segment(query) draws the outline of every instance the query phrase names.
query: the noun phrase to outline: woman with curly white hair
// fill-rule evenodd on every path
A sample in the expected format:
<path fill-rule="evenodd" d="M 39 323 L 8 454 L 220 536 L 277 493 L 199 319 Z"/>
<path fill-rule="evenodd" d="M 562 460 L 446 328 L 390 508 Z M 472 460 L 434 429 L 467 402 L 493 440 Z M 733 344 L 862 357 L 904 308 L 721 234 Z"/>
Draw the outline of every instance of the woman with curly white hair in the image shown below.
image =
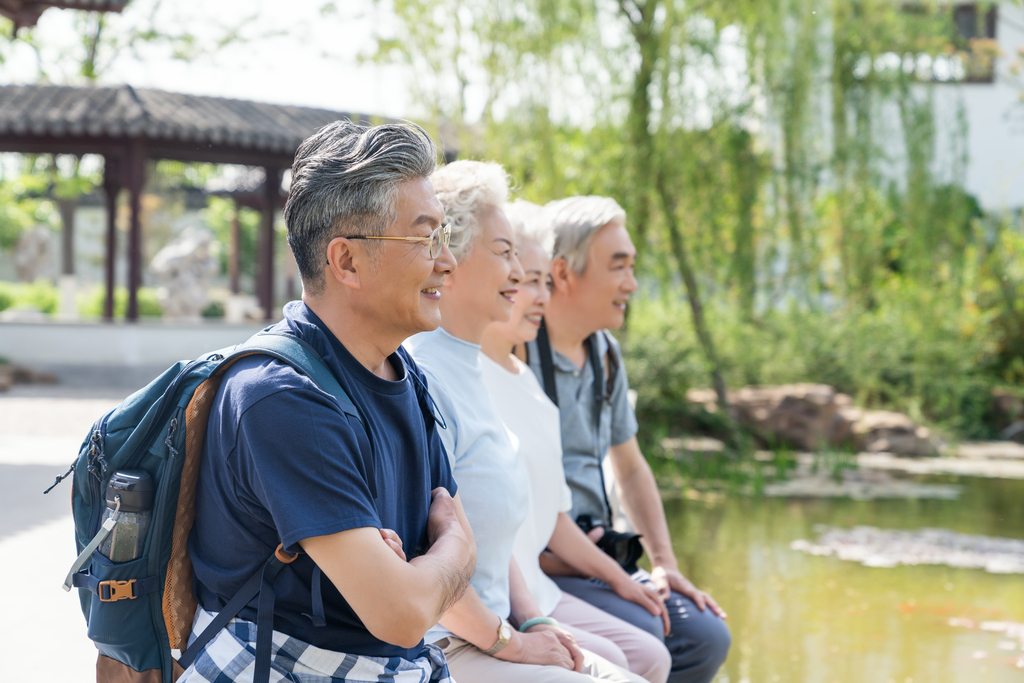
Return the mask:
<path fill-rule="evenodd" d="M 413 337 L 405 343 L 428 378 L 429 389 L 444 427 L 440 433 L 452 465 L 465 512 L 477 543 L 477 561 L 470 588 L 425 638 L 443 649 L 453 678 L 463 683 L 503 683 L 507 682 L 564 683 L 607 680 L 625 683 L 642 683 L 642 679 L 589 652 L 581 650 L 572 635 L 542 615 L 524 581 L 513 555 L 513 543 L 529 507 L 529 481 L 517 453 L 518 438 L 507 430 L 489 396 L 482 376 L 480 347 L 485 328 L 493 322 L 509 320 L 523 272 L 516 255 L 515 235 L 502 209 L 508 194 L 507 175 L 498 164 L 459 160 L 435 171 L 430 178 L 452 230 L 449 247 L 459 264 L 440 290 L 441 328 Z"/>
<path fill-rule="evenodd" d="M 493 323 L 486 328 L 482 343 L 484 381 L 505 425 L 520 438 L 519 456 L 527 471 L 531 496 L 527 518 L 517 533 L 514 554 L 525 581 L 542 614 L 555 619 L 576 637 L 581 646 L 643 677 L 651 683 L 665 683 L 672 663 L 668 650 L 659 638 L 562 590 L 541 568 L 540 556 L 545 550 L 559 557 L 574 576 L 595 577 L 614 587 L 613 598 L 638 605 L 657 617 L 666 612 L 656 591 L 631 580 L 629 574 L 590 540 L 568 514 L 573 502 L 563 468 L 559 409 L 548 397 L 530 368 L 513 353 L 537 338 L 550 298 L 550 254 L 554 236 L 540 206 L 519 199 L 503 209 L 513 228 L 520 262 L 524 272 L 510 320 Z"/>

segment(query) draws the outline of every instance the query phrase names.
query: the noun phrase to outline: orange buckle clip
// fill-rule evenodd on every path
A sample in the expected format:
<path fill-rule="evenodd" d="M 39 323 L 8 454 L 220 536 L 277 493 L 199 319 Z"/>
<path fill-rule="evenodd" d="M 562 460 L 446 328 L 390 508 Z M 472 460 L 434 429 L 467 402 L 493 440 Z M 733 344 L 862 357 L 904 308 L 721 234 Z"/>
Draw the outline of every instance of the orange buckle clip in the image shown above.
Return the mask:
<path fill-rule="evenodd" d="M 285 564 L 288 564 L 294 561 L 298 557 L 298 553 L 294 554 L 290 554 L 284 551 L 283 544 L 279 544 L 276 550 L 275 549 L 275 554 L 278 560 Z"/>
<path fill-rule="evenodd" d="M 127 581 L 113 580 L 102 581 L 98 584 L 99 598 L 101 602 L 112 602 L 124 599 L 135 599 L 134 588 L 135 578 Z M 105 592 L 104 588 L 108 589 Z M 106 597 L 103 596 L 106 592 Z"/>

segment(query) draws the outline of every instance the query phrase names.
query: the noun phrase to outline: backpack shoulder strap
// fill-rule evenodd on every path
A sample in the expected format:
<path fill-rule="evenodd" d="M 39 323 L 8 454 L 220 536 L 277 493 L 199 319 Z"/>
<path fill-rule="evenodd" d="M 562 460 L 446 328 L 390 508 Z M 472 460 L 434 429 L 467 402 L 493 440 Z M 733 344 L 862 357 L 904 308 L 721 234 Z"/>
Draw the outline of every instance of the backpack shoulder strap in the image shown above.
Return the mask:
<path fill-rule="evenodd" d="M 610 401 L 620 363 L 618 356 L 614 351 L 611 338 L 606 331 L 602 330 L 590 336 L 590 360 L 595 379 L 594 392 L 596 402 Z M 605 344 L 604 364 L 596 346 L 597 335 L 601 336 Z M 605 363 L 607 367 L 607 375 L 605 375 Z"/>
<path fill-rule="evenodd" d="M 342 411 L 356 418 L 365 426 L 365 422 L 348 395 L 328 368 L 318 353 L 307 343 L 292 335 L 272 332 L 260 332 L 241 345 L 237 346 L 225 360 L 224 366 L 230 358 L 258 353 L 269 355 L 288 364 L 311 379 L 324 391 L 336 398 Z"/>
<path fill-rule="evenodd" d="M 553 352 L 549 338 L 543 318 L 541 324 L 536 340 L 543 383 L 545 392 L 553 403 L 558 407 L 557 385 L 556 387 L 553 360 Z"/>
<path fill-rule="evenodd" d="M 275 597 L 274 580 L 284 565 L 294 560 L 295 556 L 290 557 L 279 547 L 226 604 L 211 622 L 181 654 L 178 664 L 187 669 L 210 640 L 258 594 L 256 660 L 254 675 L 255 683 L 269 682 L 271 651 L 271 642 Z M 218 372 L 225 370 L 241 357 L 257 354 L 268 355 L 288 364 L 311 379 L 324 391 L 334 396 L 344 413 L 357 417 L 365 429 L 366 425 L 350 398 L 314 348 L 292 335 L 262 331 L 242 344 L 224 353 L 218 352 L 214 356 L 222 356 Z"/>

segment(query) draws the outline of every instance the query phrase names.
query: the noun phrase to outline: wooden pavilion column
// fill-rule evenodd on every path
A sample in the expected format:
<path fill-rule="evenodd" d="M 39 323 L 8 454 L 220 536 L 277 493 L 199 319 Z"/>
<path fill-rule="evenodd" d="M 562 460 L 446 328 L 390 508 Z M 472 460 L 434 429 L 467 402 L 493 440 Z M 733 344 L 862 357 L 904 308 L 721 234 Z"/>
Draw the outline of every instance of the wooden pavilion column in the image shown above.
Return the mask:
<path fill-rule="evenodd" d="M 265 179 L 263 184 L 264 196 L 262 204 L 263 216 L 259 245 L 258 274 L 258 296 L 260 305 L 264 312 L 265 320 L 273 320 L 274 268 L 274 216 L 280 200 L 281 169 L 272 167 L 264 167 Z"/>
<path fill-rule="evenodd" d="M 103 317 L 106 322 L 112 322 L 114 314 L 115 269 L 116 261 L 116 225 L 117 201 L 121 188 L 120 162 L 117 156 L 104 156 L 104 168 L 103 185 L 106 201 L 107 225 L 105 265 L 105 283 L 106 287 L 103 313 Z"/>
<path fill-rule="evenodd" d="M 133 140 L 128 148 L 125 183 L 130 193 L 130 225 L 128 251 L 129 266 L 128 273 L 128 299 L 126 319 L 133 322 L 138 320 L 138 290 L 141 285 L 142 269 L 141 200 L 141 195 L 145 180 L 145 149 L 143 140 Z"/>
<path fill-rule="evenodd" d="M 237 199 L 233 199 L 233 214 L 231 224 L 231 232 L 230 249 L 228 257 L 228 265 L 230 281 L 230 290 L 233 295 L 238 295 L 240 292 L 240 248 L 241 244 L 240 223 L 240 207 Z"/>

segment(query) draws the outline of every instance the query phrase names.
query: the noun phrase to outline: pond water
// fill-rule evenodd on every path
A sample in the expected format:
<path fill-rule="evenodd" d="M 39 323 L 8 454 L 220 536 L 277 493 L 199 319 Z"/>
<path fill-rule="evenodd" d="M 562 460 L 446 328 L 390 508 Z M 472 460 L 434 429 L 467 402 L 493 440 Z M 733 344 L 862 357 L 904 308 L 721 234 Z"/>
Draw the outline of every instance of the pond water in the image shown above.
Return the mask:
<path fill-rule="evenodd" d="M 715 683 L 885 683 L 1024 682 L 1024 638 L 996 630 L 1001 622 L 1024 623 L 1024 574 L 989 574 L 983 570 L 927 565 L 875 568 L 831 557 L 814 556 L 790 548 L 794 539 L 816 540 L 821 525 L 844 528 L 860 525 L 906 530 L 935 527 L 957 532 L 1024 540 L 1024 480 L 930 478 L 929 482 L 958 484 L 963 490 L 958 500 L 899 500 L 793 499 L 734 497 L 666 500 L 666 513 L 681 567 L 698 585 L 711 591 L 728 613 L 734 641 L 732 651 Z"/>

